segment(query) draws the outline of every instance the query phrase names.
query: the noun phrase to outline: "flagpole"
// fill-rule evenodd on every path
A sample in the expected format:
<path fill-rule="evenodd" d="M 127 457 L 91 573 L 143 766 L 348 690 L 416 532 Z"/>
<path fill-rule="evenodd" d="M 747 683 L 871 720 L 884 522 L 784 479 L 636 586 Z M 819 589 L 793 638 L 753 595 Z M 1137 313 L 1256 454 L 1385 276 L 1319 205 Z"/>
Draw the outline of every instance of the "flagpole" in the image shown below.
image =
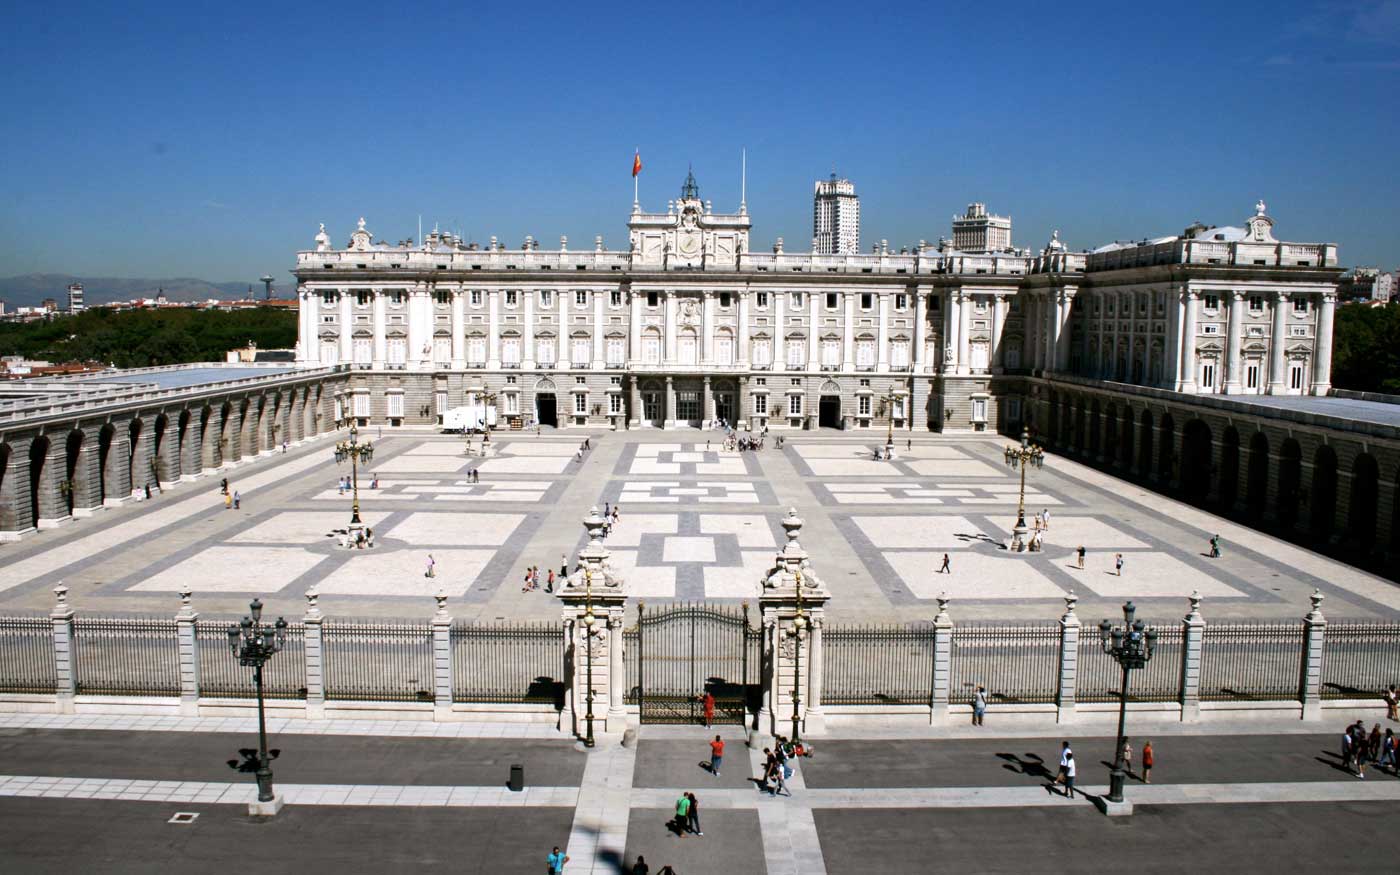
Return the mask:
<path fill-rule="evenodd" d="M 740 214 L 746 213 L 746 147 L 741 148 L 741 195 Z"/>
<path fill-rule="evenodd" d="M 637 156 L 639 156 L 639 147 L 634 150 L 634 170 L 633 174 L 634 182 L 634 208 L 639 207 L 639 173 L 636 172 L 635 167 L 635 161 Z"/>

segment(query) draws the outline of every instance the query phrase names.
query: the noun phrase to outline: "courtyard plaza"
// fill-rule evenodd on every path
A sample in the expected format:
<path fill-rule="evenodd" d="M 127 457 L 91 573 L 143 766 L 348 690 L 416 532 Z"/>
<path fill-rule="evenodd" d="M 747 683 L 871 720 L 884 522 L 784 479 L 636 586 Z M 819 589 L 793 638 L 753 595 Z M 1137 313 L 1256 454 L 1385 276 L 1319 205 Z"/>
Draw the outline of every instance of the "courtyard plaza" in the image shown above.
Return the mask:
<path fill-rule="evenodd" d="M 300 616 L 306 591 L 315 588 L 329 617 L 424 617 L 440 590 L 460 620 L 558 620 L 559 604 L 543 592 L 546 573 L 572 563 L 585 538 L 580 521 L 592 507 L 621 506 L 621 517 L 605 541 L 634 601 L 755 602 L 783 535 L 779 520 L 792 507 L 805 520 L 800 539 L 833 594 L 827 612 L 833 622 L 901 623 L 931 619 L 943 593 L 956 620 L 1056 620 L 1072 591 L 1086 619 L 1116 615 L 1124 598 L 1137 601 L 1140 615 L 1158 623 L 1178 620 L 1192 591 L 1203 596 L 1208 620 L 1298 620 L 1315 588 L 1326 594 L 1329 619 L 1400 617 L 1400 586 L 1052 454 L 1026 477 L 1026 518 L 1048 509 L 1051 521 L 1039 553 L 1007 550 L 1015 519 L 1020 473 L 1006 466 L 1001 435 L 896 437 L 893 461 L 874 458 L 886 441 L 884 431 L 794 433 L 778 448 L 772 434 L 761 451 L 727 451 L 722 431 L 496 432 L 488 443 L 426 429 L 363 430 L 375 447 L 374 459 L 359 469 L 361 517 L 374 533 L 373 549 L 343 547 L 353 497 L 336 486 L 351 466 L 334 462 L 331 441 L 315 440 L 225 472 L 242 505 L 228 510 L 213 476 L 0 547 L 0 607 L 9 612 L 48 611 L 57 584 L 67 585 L 76 609 L 87 614 L 170 614 L 189 585 L 204 617 L 237 615 L 253 595 L 263 598 L 271 615 Z M 539 566 L 541 589 L 522 593 L 525 570 Z M 1221 535 L 1223 556 L 1210 559 L 1208 540 Z M 1088 553 L 1083 570 L 1075 558 L 1081 544 Z M 1114 571 L 1115 554 L 1124 556 L 1121 576 Z M 937 573 L 946 552 L 951 573 Z M 585 436 L 592 448 L 576 457 Z M 425 574 L 430 553 L 436 576 Z"/>

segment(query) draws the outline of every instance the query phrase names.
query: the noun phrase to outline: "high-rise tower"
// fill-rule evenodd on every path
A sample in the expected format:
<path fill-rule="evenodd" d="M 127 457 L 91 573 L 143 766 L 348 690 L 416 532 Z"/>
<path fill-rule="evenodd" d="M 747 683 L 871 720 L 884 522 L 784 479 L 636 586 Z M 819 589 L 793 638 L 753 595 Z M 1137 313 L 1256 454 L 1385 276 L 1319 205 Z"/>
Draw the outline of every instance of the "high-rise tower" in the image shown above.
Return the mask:
<path fill-rule="evenodd" d="M 860 205 L 852 182 L 846 179 L 838 179 L 834 171 L 828 180 L 817 180 L 814 189 L 814 225 L 815 253 L 820 254 L 858 254 L 860 247 Z"/>

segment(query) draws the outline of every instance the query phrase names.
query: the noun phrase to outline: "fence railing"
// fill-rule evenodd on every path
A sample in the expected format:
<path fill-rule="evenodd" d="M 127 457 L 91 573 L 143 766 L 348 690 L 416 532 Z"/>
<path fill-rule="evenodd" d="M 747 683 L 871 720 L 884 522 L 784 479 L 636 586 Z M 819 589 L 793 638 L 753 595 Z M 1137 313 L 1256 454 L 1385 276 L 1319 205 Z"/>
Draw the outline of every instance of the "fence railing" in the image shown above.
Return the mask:
<path fill-rule="evenodd" d="M 196 623 L 196 636 L 199 665 L 199 695 L 221 698 L 253 698 L 255 693 L 252 669 L 241 665 L 228 646 L 228 621 L 203 620 Z M 267 661 L 263 668 L 264 697 L 280 699 L 305 699 L 307 695 L 304 627 L 299 623 L 288 624 L 285 647 Z"/>
<path fill-rule="evenodd" d="M 1178 701 L 1181 697 L 1183 645 L 1183 629 L 1179 626 L 1152 626 L 1158 636 L 1153 656 L 1144 668 L 1131 671 L 1128 700 L 1147 702 Z M 1097 628 L 1088 628 L 1081 633 L 1078 653 L 1076 699 L 1082 702 L 1118 701 L 1122 685 L 1122 670 L 1120 664 L 1103 650 Z"/>
<path fill-rule="evenodd" d="M 427 623 L 359 623 L 326 621 L 323 626 L 323 642 L 325 698 L 329 700 L 434 701 L 434 681 L 431 625 Z"/>
<path fill-rule="evenodd" d="M 454 624 L 450 631 L 453 670 L 452 697 L 457 702 L 510 703 L 549 703 L 562 708 L 564 692 L 563 632 L 557 624 L 544 622 L 527 624 Z"/>
<path fill-rule="evenodd" d="M 94 617 L 77 617 L 74 621 L 73 651 L 76 688 L 78 693 L 113 695 L 166 695 L 180 693 L 179 650 L 176 620 L 166 617 L 111 618 Z"/>
<path fill-rule="evenodd" d="M 1354 698 L 1372 696 L 1394 684 L 1400 683 L 1400 623 L 1364 622 L 1341 622 L 1328 624 L 1324 642 L 1321 675 L 1321 697 L 1326 698 Z"/>
<path fill-rule="evenodd" d="M 1200 694 L 1201 700 L 1298 699 L 1301 694 L 1304 632 L 1301 624 L 1250 624 L 1208 624 L 1203 634 Z"/>
<path fill-rule="evenodd" d="M 977 686 L 984 686 L 990 703 L 1036 703 L 1055 702 L 1058 690 L 1060 632 L 1058 624 L 1032 625 L 978 625 L 958 625 L 952 632 L 950 699 L 952 703 L 964 704 L 972 701 Z"/>
<path fill-rule="evenodd" d="M 0 673 L 0 692 L 17 693 L 51 694 L 56 691 L 57 677 L 53 643 L 52 623 L 47 616 L 34 617 L 0 617 Z"/>
<path fill-rule="evenodd" d="M 876 625 L 872 626 L 829 626 L 822 632 L 823 661 L 822 696 L 824 703 L 836 705 L 927 704 L 932 698 L 934 631 L 931 625 L 915 626 Z"/>

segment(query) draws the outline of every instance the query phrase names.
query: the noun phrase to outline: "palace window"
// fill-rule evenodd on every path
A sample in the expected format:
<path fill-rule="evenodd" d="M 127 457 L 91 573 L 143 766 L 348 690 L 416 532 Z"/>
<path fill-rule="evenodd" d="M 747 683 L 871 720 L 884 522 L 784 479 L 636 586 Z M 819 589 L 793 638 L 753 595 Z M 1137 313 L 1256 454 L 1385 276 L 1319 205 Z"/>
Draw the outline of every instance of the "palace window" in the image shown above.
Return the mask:
<path fill-rule="evenodd" d="M 505 305 L 508 307 L 515 307 L 517 304 L 517 290 L 505 290 Z"/>
<path fill-rule="evenodd" d="M 620 337 L 610 337 L 607 341 L 607 363 L 610 365 L 622 365 L 625 360 L 625 339 Z"/>
<path fill-rule="evenodd" d="M 468 363 L 475 366 L 481 366 L 485 364 L 486 360 L 486 338 L 479 336 L 473 336 L 468 338 L 467 343 L 467 355 Z"/>
<path fill-rule="evenodd" d="M 440 366 L 446 366 L 450 364 L 451 358 L 451 350 L 452 342 L 450 337 L 435 337 L 433 340 L 432 351 L 434 363 Z"/>
<path fill-rule="evenodd" d="M 509 337 L 502 340 L 502 360 L 504 365 L 519 365 L 521 357 L 521 340 L 517 337 Z"/>
<path fill-rule="evenodd" d="M 1253 389 L 1259 388 L 1260 372 L 1260 365 L 1256 363 L 1251 363 L 1246 366 L 1246 388 Z"/>
<path fill-rule="evenodd" d="M 655 365 L 660 363 L 661 349 L 661 339 L 658 331 L 652 328 L 642 337 L 642 359 L 645 364 Z"/>
<path fill-rule="evenodd" d="M 503 412 L 508 415 L 518 414 L 519 410 L 519 398 L 516 393 L 511 392 L 503 394 Z"/>
<path fill-rule="evenodd" d="M 572 349 L 571 361 L 574 366 L 582 366 L 587 364 L 589 360 L 589 352 L 590 342 L 588 338 L 584 337 L 576 337 L 572 339 L 571 351 Z"/>
<path fill-rule="evenodd" d="M 390 418 L 402 418 L 404 415 L 404 396 L 402 392 L 394 392 L 386 395 L 387 407 L 387 416 Z"/>
<path fill-rule="evenodd" d="M 1249 296 L 1249 312 L 1264 312 L 1264 302 L 1262 296 L 1256 295 Z"/>
<path fill-rule="evenodd" d="M 754 340 L 752 344 L 752 354 L 753 364 L 760 366 L 766 366 L 772 364 L 772 352 L 771 341 L 767 338 L 763 339 Z"/>
<path fill-rule="evenodd" d="M 756 295 L 756 306 L 759 308 L 768 308 L 768 292 L 758 292 Z"/>
<path fill-rule="evenodd" d="M 872 339 L 861 339 L 856 342 L 856 364 L 858 368 L 874 367 L 876 355 L 875 341 Z"/>
<path fill-rule="evenodd" d="M 753 395 L 753 404 L 754 414 L 760 416 L 766 416 L 768 412 L 768 396 L 764 394 Z"/>
<path fill-rule="evenodd" d="M 647 292 L 646 299 L 648 308 L 657 308 L 659 301 L 659 296 L 657 292 L 653 291 Z"/>
<path fill-rule="evenodd" d="M 370 414 L 370 398 L 367 392 L 356 392 L 353 397 L 354 416 L 357 418 L 367 418 Z"/>
<path fill-rule="evenodd" d="M 861 395 L 857 397 L 858 412 L 858 416 L 867 417 L 871 416 L 872 400 L 871 395 Z"/>
<path fill-rule="evenodd" d="M 619 392 L 614 392 L 609 397 L 609 411 L 610 415 L 621 415 L 623 412 L 623 395 Z"/>
<path fill-rule="evenodd" d="M 1208 311 L 1215 311 L 1219 309 L 1219 299 L 1217 295 L 1213 294 L 1208 294 L 1204 296 L 1204 308 Z"/>
<path fill-rule="evenodd" d="M 541 308 L 550 308 L 553 304 L 553 291 L 548 289 L 544 289 L 539 291 L 540 304 Z"/>
<path fill-rule="evenodd" d="M 580 416 L 587 415 L 587 409 L 588 397 L 586 393 L 578 392 L 573 395 L 574 403 L 574 414 Z"/>
<path fill-rule="evenodd" d="M 901 311 L 907 308 L 907 294 L 895 294 L 895 309 Z"/>
<path fill-rule="evenodd" d="M 389 293 L 389 301 L 392 306 L 402 306 L 404 303 L 404 293 L 401 291 L 393 291 Z"/>
<path fill-rule="evenodd" d="M 577 307 L 586 307 L 588 302 L 588 292 L 584 290 L 575 290 L 575 302 Z"/>
<path fill-rule="evenodd" d="M 803 408 L 803 396 L 799 394 L 788 395 L 788 415 L 794 417 L 801 417 Z"/>
<path fill-rule="evenodd" d="M 909 343 L 905 340 L 896 340 L 892 342 L 890 349 L 890 365 L 897 368 L 907 367 L 910 363 L 909 358 Z"/>
<path fill-rule="evenodd" d="M 387 356 L 389 365 L 404 365 L 406 361 L 407 344 L 405 339 L 401 338 L 390 338 L 387 342 Z"/>
<path fill-rule="evenodd" d="M 448 394 L 445 390 L 435 391 L 435 408 L 436 412 L 441 413 L 448 409 Z"/>
<path fill-rule="evenodd" d="M 355 293 L 357 306 L 362 307 L 368 306 L 370 302 L 371 294 L 369 291 L 361 290 Z"/>
<path fill-rule="evenodd" d="M 450 303 L 450 293 L 446 291 L 434 291 L 434 300 L 437 305 L 446 305 Z"/>
<path fill-rule="evenodd" d="M 835 368 L 840 366 L 841 354 L 840 341 L 834 338 L 827 338 L 822 341 L 821 352 L 821 363 L 824 368 Z"/>
<path fill-rule="evenodd" d="M 537 340 L 536 360 L 540 366 L 551 366 L 555 363 L 557 350 L 557 344 L 553 338 L 541 338 Z"/>
<path fill-rule="evenodd" d="M 802 339 L 798 338 L 789 338 L 787 345 L 787 366 L 795 368 L 801 368 L 804 363 L 804 352 Z"/>
<path fill-rule="evenodd" d="M 1304 314 L 1308 312 L 1308 299 L 1299 297 L 1292 300 L 1294 314 Z"/>
<path fill-rule="evenodd" d="M 1201 368 L 1201 384 L 1203 388 L 1215 389 L 1216 366 L 1214 362 L 1204 362 Z"/>
<path fill-rule="evenodd" d="M 793 307 L 798 308 L 803 306 L 803 292 L 793 292 L 791 295 L 791 303 Z"/>
<path fill-rule="evenodd" d="M 622 307 L 622 294 L 620 290 L 614 290 L 610 292 L 610 307 Z"/>
<path fill-rule="evenodd" d="M 835 310 L 838 306 L 838 295 L 835 293 L 826 293 L 825 298 L 825 308 Z"/>
<path fill-rule="evenodd" d="M 731 305 L 731 295 L 727 292 L 721 292 L 719 296 L 719 306 L 723 309 L 729 309 Z"/>
<path fill-rule="evenodd" d="M 1290 363 L 1289 370 L 1289 378 L 1290 388 L 1296 390 L 1300 390 L 1304 388 L 1304 367 L 1302 362 L 1295 361 Z"/>

